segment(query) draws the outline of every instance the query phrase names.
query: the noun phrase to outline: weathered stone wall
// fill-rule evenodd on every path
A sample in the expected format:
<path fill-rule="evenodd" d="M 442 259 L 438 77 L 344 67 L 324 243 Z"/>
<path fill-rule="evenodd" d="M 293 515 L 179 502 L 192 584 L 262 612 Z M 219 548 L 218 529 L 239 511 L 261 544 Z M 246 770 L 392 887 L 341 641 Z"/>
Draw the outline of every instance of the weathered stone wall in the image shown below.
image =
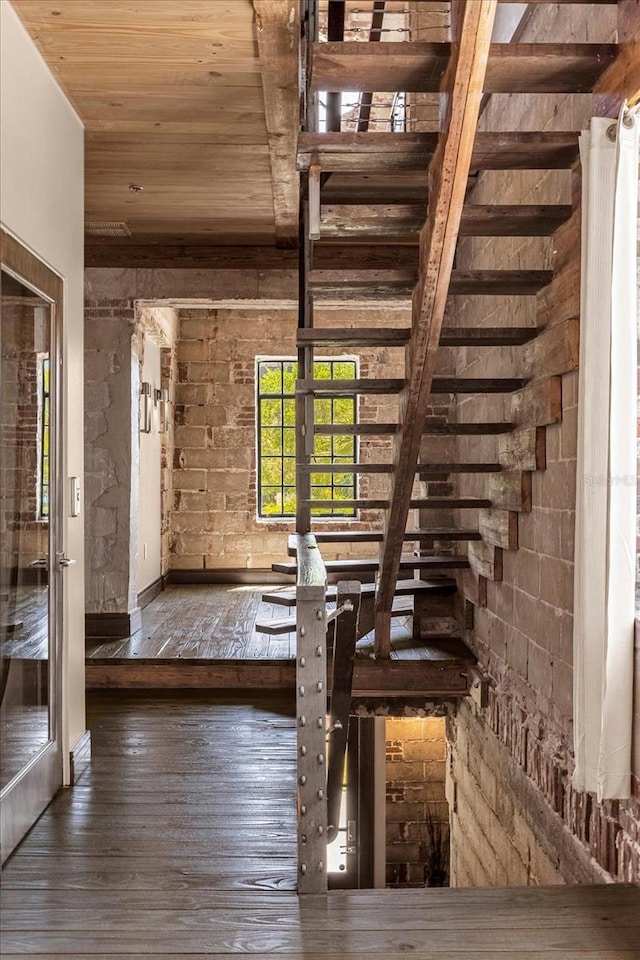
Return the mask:
<path fill-rule="evenodd" d="M 87 548 L 85 556 L 86 608 L 87 613 L 125 613 L 137 607 L 136 577 L 137 527 L 134 507 L 137 496 L 132 466 L 136 456 L 138 392 L 137 368 L 133 361 L 135 322 L 134 304 L 130 300 L 111 301 L 107 304 L 87 303 L 85 313 L 85 505 L 86 519 L 85 536 Z M 136 545 L 136 553 L 132 556 L 132 543 Z M 135 421 L 132 416 L 132 408 L 136 411 Z"/>
<path fill-rule="evenodd" d="M 171 569 L 267 568 L 286 551 L 286 535 L 295 529 L 295 522 L 257 519 L 256 453 L 256 357 L 295 357 L 296 312 L 267 306 L 261 309 L 182 310 L 181 315 L 175 412 L 174 503 L 172 526 Z M 358 357 L 361 378 L 404 376 L 404 351 L 398 348 L 383 350 L 349 349 L 348 355 Z M 317 325 L 341 327 L 380 323 L 400 327 L 408 323 L 407 311 L 366 312 L 351 310 L 317 310 Z M 397 397 L 369 395 L 360 399 L 359 419 L 364 422 L 394 422 L 397 418 Z M 358 455 L 361 462 L 378 462 L 390 459 L 390 437 L 362 437 Z M 359 485 L 359 497 L 385 497 L 388 487 L 387 476 L 362 475 Z M 328 544 L 322 555 L 342 558 L 363 553 L 363 547 L 341 545 L 333 550 Z M 380 524 L 379 511 L 362 511 L 361 520 L 370 527 Z M 354 524 L 341 520 L 330 522 L 347 529 Z M 347 355 L 328 349 L 322 355 Z"/>
<path fill-rule="evenodd" d="M 125 292 L 116 281 L 112 286 L 114 296 L 107 298 L 98 286 L 107 280 L 100 271 L 88 271 L 85 313 L 85 539 L 86 612 L 90 614 L 128 613 L 138 608 L 139 416 L 140 372 L 146 336 L 163 345 L 170 355 L 165 360 L 166 385 L 169 389 L 177 329 L 177 317 L 171 307 L 138 306 L 134 298 L 116 296 Z M 164 565 L 168 555 L 168 519 L 163 516 Z M 171 489 L 171 477 L 164 468 L 163 481 L 165 488 Z M 164 439 L 165 447 L 172 442 L 172 431 Z M 98 273 L 98 282 L 93 284 L 91 275 Z"/>
<path fill-rule="evenodd" d="M 519 514 L 519 549 L 505 552 L 502 582 L 486 582 L 486 606 L 476 606 L 475 631 L 470 638 L 481 664 L 493 680 L 489 710 L 476 712 L 464 705 L 450 729 L 452 739 L 451 794 L 455 797 L 452 832 L 454 854 L 453 882 L 458 884 L 531 883 L 600 879 L 606 871 L 618 880 L 640 880 L 640 793 L 635 780 L 635 797 L 627 803 L 597 805 L 594 798 L 578 794 L 571 788 L 573 688 L 572 627 L 577 405 L 577 371 L 562 377 L 562 421 L 546 428 L 546 469 L 533 472 L 531 512 Z M 463 269 L 560 269 L 573 275 L 572 298 L 579 303 L 579 224 L 566 228 L 561 250 L 555 239 L 468 239 L 460 244 L 458 266 Z M 491 97 L 481 121 L 481 129 L 582 129 L 592 116 L 589 96 L 507 96 Z M 481 174 L 471 200 L 475 203 L 571 203 L 572 183 L 570 172 L 505 171 Z M 612 40 L 616 11 L 550 4 L 537 7 L 521 40 L 547 43 L 558 37 L 584 42 Z M 543 293 L 537 298 L 456 298 L 452 320 L 462 326 L 536 325 L 547 306 Z M 522 376 L 522 347 L 459 351 L 458 375 L 489 377 Z M 457 411 L 458 419 L 511 420 L 508 396 L 460 398 Z M 460 439 L 458 460 L 497 461 L 497 440 Z M 468 477 L 458 483 L 461 496 L 486 495 L 485 479 Z M 557 320 L 553 305 L 544 318 L 550 325 Z"/>
<path fill-rule="evenodd" d="M 445 794 L 446 748 L 444 717 L 412 718 L 386 718 L 386 794 L 387 798 L 386 869 L 386 886 L 424 886 L 430 874 L 432 846 L 428 822 L 430 816 L 442 840 L 448 866 L 449 814 Z"/>

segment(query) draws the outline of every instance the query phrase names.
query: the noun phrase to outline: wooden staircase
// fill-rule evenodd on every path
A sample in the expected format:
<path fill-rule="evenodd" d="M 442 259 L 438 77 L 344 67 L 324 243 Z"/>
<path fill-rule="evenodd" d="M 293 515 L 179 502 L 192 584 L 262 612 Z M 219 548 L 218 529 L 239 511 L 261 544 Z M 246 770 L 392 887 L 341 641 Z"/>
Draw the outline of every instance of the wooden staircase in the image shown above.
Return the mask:
<path fill-rule="evenodd" d="M 349 672 L 358 635 L 368 651 L 366 633 L 374 626 L 378 675 L 387 679 L 403 706 L 425 683 L 406 676 L 391 647 L 392 622 L 412 611 L 412 641 L 439 637 L 443 644 L 473 628 L 473 606 L 486 604 L 488 582 L 503 579 L 504 552 L 519 549 L 519 515 L 532 509 L 535 473 L 546 469 L 546 428 L 562 418 L 562 376 L 578 366 L 579 290 L 575 251 L 580 241 L 579 210 L 568 204 L 474 204 L 474 188 L 491 171 L 571 170 L 578 161 L 578 134 L 573 131 L 476 131 L 484 102 L 494 93 L 554 94 L 599 91 L 609 112 L 637 77 L 634 45 L 491 43 L 496 0 L 456 0 L 450 6 L 452 35 L 437 42 L 384 42 L 385 2 L 373 3 L 370 42 L 344 41 L 346 3 L 327 0 L 322 43 L 318 38 L 318 3 L 303 0 L 303 128 L 297 145 L 301 187 L 297 415 L 297 561 L 273 565 L 275 570 L 297 577 L 297 590 L 267 596 L 298 614 L 272 629 L 297 629 L 301 892 L 323 892 L 324 778 L 309 756 L 322 763 L 325 732 L 325 677 L 331 676 L 330 698 L 349 720 Z M 464 243 L 473 238 L 553 238 L 553 271 L 513 260 L 514 269 L 465 269 Z M 374 102 L 384 93 L 407 98 L 439 94 L 438 130 L 369 130 Z M 326 603 L 347 596 L 357 597 L 360 621 L 341 646 L 336 639 L 333 669 L 323 672 Z M 454 297 L 513 305 L 531 304 L 526 325 L 497 308 L 504 325 L 470 326 Z M 316 358 L 344 353 L 361 358 L 355 378 L 326 381 L 315 375 Z M 486 683 L 470 660 L 448 661 L 466 693 L 486 707 Z M 358 423 L 330 422 L 315 416 L 318 406 L 338 397 L 358 398 Z M 353 457 L 324 462 L 317 440 L 353 435 Z M 321 475 L 348 478 L 332 500 L 315 493 Z M 360 91 L 358 115 L 342 123 L 340 93 Z M 498 377 L 479 376 L 490 350 L 501 354 Z M 338 766 L 343 759 L 330 730 L 329 755 Z M 407 4 L 418 23 L 428 2 Z M 351 578 L 326 591 L 326 576 Z M 326 110 L 326 131 L 318 127 L 319 100 Z M 369 544 L 378 544 L 378 557 L 361 555 Z M 326 569 L 317 545 L 327 548 Z"/>
<path fill-rule="evenodd" d="M 394 598 L 413 594 L 417 622 L 427 616 L 439 582 L 449 591 L 453 570 L 465 597 L 482 603 L 482 580 L 502 578 L 502 551 L 518 548 L 518 514 L 531 508 L 532 472 L 545 468 L 545 427 L 561 418 L 561 375 L 577 366 L 578 318 L 574 309 L 548 327 L 546 309 L 563 283 L 561 251 L 554 271 L 537 269 L 468 271 L 455 267 L 457 237 L 554 237 L 557 248 L 577 242 L 576 218 L 570 205 L 489 205 L 470 202 L 474 178 L 481 171 L 571 169 L 579 155 L 575 131 L 476 132 L 482 94 L 589 92 L 616 60 L 616 44 L 491 44 L 494 0 L 458 4 L 453 26 L 456 43 L 384 42 L 367 43 L 343 41 L 344 5 L 330 1 L 328 42 L 318 42 L 315 4 L 306 5 L 305 125 L 297 147 L 302 186 L 298 350 L 297 530 L 314 532 L 318 542 L 343 553 L 346 544 L 356 556 L 326 561 L 328 573 L 366 580 L 364 608 L 373 601 L 377 658 L 389 657 L 391 620 L 407 607 Z M 450 93 L 440 132 L 343 131 L 336 97 L 341 91 L 437 92 Z M 537 326 L 461 328 L 447 318 L 447 297 L 534 297 L 539 305 Z M 314 399 L 341 396 L 387 399 L 398 407 L 395 420 L 349 424 L 314 423 Z M 331 381 L 314 378 L 314 359 L 343 352 L 388 356 L 393 367 L 404 350 L 404 374 Z M 441 352 L 500 347 L 520 375 L 491 378 L 440 375 Z M 444 397 L 502 395 L 510 414 L 504 420 L 455 422 L 438 415 Z M 351 463 L 318 464 L 314 455 L 315 437 L 355 435 L 360 453 Z M 492 436 L 498 453 L 493 459 L 434 456 L 438 443 L 478 440 Z M 356 496 L 326 501 L 313 496 L 313 475 L 351 474 Z M 329 306 L 358 311 L 358 319 L 345 328 L 332 327 L 321 320 Z M 380 322 L 379 311 L 404 303 L 412 320 L 400 327 Z M 329 529 L 317 511 L 330 508 L 358 511 L 357 516 Z M 319 91 L 327 91 L 327 132 L 319 132 L 316 109 Z M 456 478 L 473 478 L 478 495 L 459 495 L 455 489 Z M 358 547 L 378 543 L 379 557 L 360 557 Z M 274 571 L 295 575 L 295 562 L 274 564 Z M 421 579 L 399 580 L 409 570 L 412 577 L 427 577 L 432 590 L 420 591 Z M 459 511 L 474 519 L 455 526 Z M 384 7 L 377 3 L 376 16 L 384 22 Z"/>

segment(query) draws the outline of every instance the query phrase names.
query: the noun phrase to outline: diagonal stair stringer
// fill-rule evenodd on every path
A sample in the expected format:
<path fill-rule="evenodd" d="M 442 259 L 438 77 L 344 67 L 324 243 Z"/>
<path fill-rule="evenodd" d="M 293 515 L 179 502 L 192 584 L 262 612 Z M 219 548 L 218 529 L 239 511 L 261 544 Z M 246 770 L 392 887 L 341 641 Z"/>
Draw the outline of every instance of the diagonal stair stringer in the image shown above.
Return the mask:
<path fill-rule="evenodd" d="M 394 472 L 391 482 L 390 501 L 380 553 L 380 571 L 375 606 L 376 651 L 377 657 L 389 657 L 391 613 L 416 469 L 431 390 L 436 352 L 438 348 L 468 179 L 497 2 L 493 0 L 466 2 L 462 13 L 459 42 L 453 46 L 451 60 L 443 82 L 443 91 L 448 93 L 446 114 L 438 146 L 429 167 L 429 202 L 427 219 L 420 236 L 419 279 L 413 294 L 412 313 L 412 336 L 409 352 L 408 381 L 400 397 L 399 410 L 401 426 L 394 443 Z"/>

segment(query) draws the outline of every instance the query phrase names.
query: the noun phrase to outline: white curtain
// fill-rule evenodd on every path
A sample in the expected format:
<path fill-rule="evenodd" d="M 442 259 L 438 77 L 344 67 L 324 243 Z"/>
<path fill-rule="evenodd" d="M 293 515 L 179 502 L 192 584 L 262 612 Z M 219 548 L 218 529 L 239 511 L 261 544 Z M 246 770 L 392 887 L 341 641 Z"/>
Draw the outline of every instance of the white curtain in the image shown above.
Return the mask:
<path fill-rule="evenodd" d="M 574 707 L 575 787 L 597 793 L 599 799 L 626 798 L 630 794 L 631 748 L 633 713 L 633 668 L 635 587 L 637 312 L 638 131 L 640 120 L 624 108 L 617 122 L 596 117 L 580 138 L 582 169 L 582 268 L 574 602 Z"/>

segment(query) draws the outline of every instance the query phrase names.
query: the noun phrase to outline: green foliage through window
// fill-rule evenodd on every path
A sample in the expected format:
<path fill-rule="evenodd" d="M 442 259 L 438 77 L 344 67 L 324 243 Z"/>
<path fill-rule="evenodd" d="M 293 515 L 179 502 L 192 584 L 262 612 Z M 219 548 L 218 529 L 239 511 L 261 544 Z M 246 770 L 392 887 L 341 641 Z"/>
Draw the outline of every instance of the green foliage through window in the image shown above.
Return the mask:
<path fill-rule="evenodd" d="M 295 385 L 297 377 L 297 362 L 292 359 L 259 360 L 257 409 L 258 425 L 258 513 L 260 517 L 294 517 L 296 512 L 295 467 L 296 460 L 295 439 L 296 415 Z M 314 439 L 314 462 L 319 465 L 319 472 L 311 474 L 311 497 L 315 500 L 353 500 L 356 494 L 354 473 L 322 473 L 321 465 L 356 462 L 356 439 L 353 434 L 315 435 Z M 352 396 L 333 396 L 314 399 L 314 420 L 316 424 L 339 424 L 350 425 L 356 423 L 356 399 Z M 351 380 L 357 377 L 356 360 L 321 359 L 314 362 L 314 379 L 335 380 Z M 330 505 L 312 510 L 315 516 L 355 516 L 354 509 Z"/>

